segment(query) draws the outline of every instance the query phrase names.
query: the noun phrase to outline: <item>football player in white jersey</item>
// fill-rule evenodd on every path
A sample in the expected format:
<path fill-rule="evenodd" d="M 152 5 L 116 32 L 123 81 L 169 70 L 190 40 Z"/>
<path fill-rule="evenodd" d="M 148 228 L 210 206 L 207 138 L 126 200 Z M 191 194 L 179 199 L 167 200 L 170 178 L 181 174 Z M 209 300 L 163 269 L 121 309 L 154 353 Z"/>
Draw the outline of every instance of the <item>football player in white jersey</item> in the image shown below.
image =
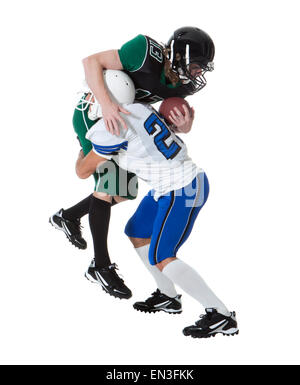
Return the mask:
<path fill-rule="evenodd" d="M 195 270 L 177 257 L 178 250 L 190 235 L 195 221 L 208 196 L 209 188 L 207 177 L 203 170 L 199 169 L 188 156 L 186 146 L 167 125 L 161 116 L 149 105 L 135 103 L 126 106 L 126 110 L 131 113 L 125 117 L 128 130 L 123 132 L 117 137 L 108 132 L 102 119 L 97 122 L 88 132 L 86 137 L 92 142 L 93 150 L 86 156 L 80 155 L 76 164 L 76 172 L 80 178 L 88 178 L 103 162 L 110 168 L 107 158 L 112 158 L 120 167 L 134 173 L 141 179 L 147 182 L 152 188 L 142 201 L 135 213 L 127 223 L 125 231 L 145 265 L 153 276 L 158 286 L 157 291 L 144 302 L 135 303 L 134 307 L 138 310 L 149 312 L 164 311 L 170 313 L 181 313 L 181 296 L 177 294 L 174 284 L 176 284 L 200 303 L 206 311 L 194 325 L 186 327 L 183 331 L 184 335 L 200 338 L 206 338 L 220 333 L 224 335 L 233 335 L 239 333 L 234 312 L 229 312 L 227 308 L 213 292 Z M 92 262 L 86 274 L 87 279 L 99 283 L 97 268 Z"/>

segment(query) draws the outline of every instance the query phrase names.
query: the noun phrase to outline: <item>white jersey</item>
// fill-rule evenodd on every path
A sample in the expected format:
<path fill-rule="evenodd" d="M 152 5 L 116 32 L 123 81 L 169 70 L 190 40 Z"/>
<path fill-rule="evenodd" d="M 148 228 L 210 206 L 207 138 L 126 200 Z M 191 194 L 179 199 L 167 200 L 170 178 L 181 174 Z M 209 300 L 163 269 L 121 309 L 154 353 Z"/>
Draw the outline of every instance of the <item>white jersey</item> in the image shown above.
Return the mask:
<path fill-rule="evenodd" d="M 116 136 L 109 133 L 106 129 L 103 119 L 99 120 L 86 134 L 86 138 L 92 142 L 94 152 L 100 156 L 107 158 L 112 158 L 122 168 L 134 173 L 140 178 L 148 183 L 155 191 L 154 198 L 157 200 L 160 196 L 169 192 L 183 187 L 189 184 L 201 170 L 196 166 L 188 156 L 186 146 L 182 140 L 174 134 L 157 112 L 151 106 L 144 104 L 137 103 L 124 106 L 131 114 L 129 115 L 122 115 L 127 124 L 128 130 L 121 129 L 121 136 Z"/>

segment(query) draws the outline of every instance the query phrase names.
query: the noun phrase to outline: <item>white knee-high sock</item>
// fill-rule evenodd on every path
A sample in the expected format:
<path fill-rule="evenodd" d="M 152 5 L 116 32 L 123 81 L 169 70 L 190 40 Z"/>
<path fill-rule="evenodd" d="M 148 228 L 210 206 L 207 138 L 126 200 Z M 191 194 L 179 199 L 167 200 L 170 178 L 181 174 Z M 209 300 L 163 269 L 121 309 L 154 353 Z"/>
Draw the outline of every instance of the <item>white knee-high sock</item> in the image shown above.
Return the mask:
<path fill-rule="evenodd" d="M 151 274 L 156 282 L 157 286 L 161 292 L 162 293 L 168 296 L 173 298 L 173 297 L 177 296 L 177 293 L 174 285 L 172 281 L 163 274 L 156 266 L 152 266 L 149 261 L 148 257 L 150 245 L 146 245 L 135 249 L 137 253 L 140 257 L 143 263 L 147 269 Z"/>
<path fill-rule="evenodd" d="M 206 308 L 216 308 L 219 313 L 229 316 L 231 314 L 226 307 L 216 296 L 197 272 L 191 267 L 182 261 L 177 259 L 165 266 L 162 273 L 187 293 L 199 302 Z"/>

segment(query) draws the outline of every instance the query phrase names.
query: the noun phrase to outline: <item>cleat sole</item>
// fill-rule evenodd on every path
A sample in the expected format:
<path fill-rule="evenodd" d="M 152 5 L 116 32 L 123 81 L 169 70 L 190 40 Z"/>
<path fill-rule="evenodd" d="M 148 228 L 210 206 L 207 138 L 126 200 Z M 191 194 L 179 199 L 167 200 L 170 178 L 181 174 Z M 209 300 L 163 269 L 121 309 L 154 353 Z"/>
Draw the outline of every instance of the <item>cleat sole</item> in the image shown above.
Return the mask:
<path fill-rule="evenodd" d="M 152 310 L 144 309 L 140 309 L 133 306 L 134 309 L 141 312 L 148 313 L 154 313 L 162 311 L 168 314 L 174 314 L 172 315 L 181 314 L 182 312 L 182 310 L 178 311 L 172 311 L 172 312 L 162 309 Z"/>
<path fill-rule="evenodd" d="M 219 332 L 206 335 L 201 336 L 193 335 L 187 333 L 183 331 L 183 333 L 185 336 L 189 336 L 193 338 L 207 338 L 214 337 L 218 334 L 222 334 L 224 336 L 232 336 L 237 335 L 239 334 L 239 330 L 235 331 L 237 332 L 229 333 Z"/>

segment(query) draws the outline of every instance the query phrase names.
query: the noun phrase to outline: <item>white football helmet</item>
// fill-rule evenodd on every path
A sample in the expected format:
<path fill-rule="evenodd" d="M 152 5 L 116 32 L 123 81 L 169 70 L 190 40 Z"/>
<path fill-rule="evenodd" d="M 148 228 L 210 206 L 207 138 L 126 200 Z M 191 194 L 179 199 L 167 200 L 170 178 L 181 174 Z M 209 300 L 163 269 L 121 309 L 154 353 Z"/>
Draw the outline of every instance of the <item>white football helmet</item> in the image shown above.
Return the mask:
<path fill-rule="evenodd" d="M 135 98 L 135 87 L 133 82 L 129 76 L 125 72 L 118 70 L 104 70 L 103 73 L 104 83 L 109 93 L 111 100 L 116 103 L 120 105 L 133 103 Z M 83 111 L 89 108 L 88 117 L 92 120 L 96 120 L 102 116 L 102 112 L 101 107 L 94 95 L 85 83 L 85 89 L 80 92 L 89 93 L 92 95 L 86 100 L 83 96 L 76 108 L 77 110 Z"/>

